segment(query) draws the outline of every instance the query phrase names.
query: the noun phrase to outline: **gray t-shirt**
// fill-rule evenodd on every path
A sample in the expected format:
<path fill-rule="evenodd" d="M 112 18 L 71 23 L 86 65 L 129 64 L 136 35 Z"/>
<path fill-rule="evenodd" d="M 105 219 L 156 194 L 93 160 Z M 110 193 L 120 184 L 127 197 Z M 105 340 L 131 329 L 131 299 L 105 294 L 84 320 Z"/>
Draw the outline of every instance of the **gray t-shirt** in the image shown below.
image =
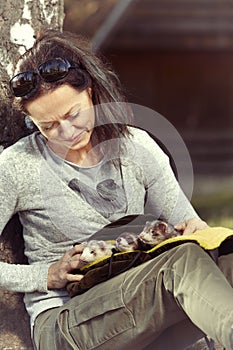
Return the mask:
<path fill-rule="evenodd" d="M 74 191 L 78 194 L 97 211 L 106 218 L 112 221 L 119 217 L 119 212 L 121 216 L 127 212 L 127 203 L 122 171 L 120 163 L 118 170 L 113 166 L 111 160 L 104 156 L 102 160 L 97 164 L 92 166 L 86 167 L 79 166 L 66 160 L 62 159 L 53 152 L 50 147 L 47 146 L 44 151 L 44 154 L 47 159 L 51 158 L 56 165 L 63 167 L 63 170 L 61 175 L 64 182 Z"/>

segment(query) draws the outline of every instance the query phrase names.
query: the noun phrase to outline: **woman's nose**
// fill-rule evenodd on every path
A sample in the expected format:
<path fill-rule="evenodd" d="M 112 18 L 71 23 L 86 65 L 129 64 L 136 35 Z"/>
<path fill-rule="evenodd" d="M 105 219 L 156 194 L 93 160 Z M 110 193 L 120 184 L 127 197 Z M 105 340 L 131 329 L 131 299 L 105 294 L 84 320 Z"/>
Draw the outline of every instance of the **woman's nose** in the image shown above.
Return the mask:
<path fill-rule="evenodd" d="M 59 134 L 65 139 L 71 139 L 73 137 L 74 133 L 74 127 L 70 121 L 66 119 L 67 120 L 63 120 L 60 122 L 59 129 Z"/>

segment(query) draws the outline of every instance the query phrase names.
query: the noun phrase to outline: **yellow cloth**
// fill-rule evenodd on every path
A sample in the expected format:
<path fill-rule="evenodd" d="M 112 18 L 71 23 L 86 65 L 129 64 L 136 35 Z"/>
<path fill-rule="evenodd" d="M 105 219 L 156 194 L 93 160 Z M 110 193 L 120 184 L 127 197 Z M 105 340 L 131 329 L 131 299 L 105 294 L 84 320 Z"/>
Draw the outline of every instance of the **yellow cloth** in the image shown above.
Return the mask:
<path fill-rule="evenodd" d="M 160 248 L 172 244 L 170 243 L 178 242 L 182 241 L 187 242 L 191 241 L 196 242 L 203 248 L 206 250 L 212 250 L 218 248 L 224 240 L 225 240 L 231 236 L 233 236 L 233 230 L 228 228 L 220 227 L 211 227 L 206 229 L 197 231 L 194 233 L 190 235 L 186 235 L 174 237 L 168 239 L 160 243 L 151 249 L 146 252 L 149 252 L 154 251 Z"/>

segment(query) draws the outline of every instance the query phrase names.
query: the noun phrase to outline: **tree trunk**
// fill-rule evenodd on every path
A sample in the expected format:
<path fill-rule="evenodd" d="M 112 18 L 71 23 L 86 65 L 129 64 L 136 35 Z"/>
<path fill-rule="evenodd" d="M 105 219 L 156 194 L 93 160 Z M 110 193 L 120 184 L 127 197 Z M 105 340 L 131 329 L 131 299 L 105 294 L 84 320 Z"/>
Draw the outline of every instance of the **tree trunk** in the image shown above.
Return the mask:
<path fill-rule="evenodd" d="M 12 108 L 12 98 L 10 94 L 8 82 L 12 75 L 15 59 L 28 48 L 31 47 L 35 39 L 33 37 L 42 27 L 46 26 L 51 28 L 62 29 L 64 16 L 64 0 L 0 0 L 0 29 L 1 33 L 0 52 L 0 74 L 1 78 L 0 83 L 0 151 L 31 132 L 27 127 L 23 117 L 17 111 Z M 5 290 L 0 290 L 0 349 L 23 350 L 32 350 L 32 345 L 30 335 L 29 318 L 25 310 L 23 302 L 23 294 L 9 292 Z M 26 259 L 23 253 L 22 229 L 17 216 L 14 216 L 6 226 L 0 240 L 0 260 L 11 263 L 27 263 Z"/>

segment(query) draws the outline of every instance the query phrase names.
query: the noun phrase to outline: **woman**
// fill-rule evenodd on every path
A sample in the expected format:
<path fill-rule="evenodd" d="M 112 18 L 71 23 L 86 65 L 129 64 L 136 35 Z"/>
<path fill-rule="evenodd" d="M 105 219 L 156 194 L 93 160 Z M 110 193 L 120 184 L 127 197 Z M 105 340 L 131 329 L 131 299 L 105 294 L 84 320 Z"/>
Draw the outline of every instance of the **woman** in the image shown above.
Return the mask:
<path fill-rule="evenodd" d="M 191 233 L 198 229 L 206 228 L 207 224 L 200 219 L 183 194 L 170 168 L 168 158 L 146 132 L 126 125 L 132 123 L 131 114 L 121 92 L 118 79 L 108 66 L 93 54 L 84 40 L 69 33 L 62 33 L 52 30 L 46 30 L 40 34 L 35 43 L 19 60 L 15 74 L 9 83 L 18 108 L 28 115 L 39 130 L 19 141 L 1 154 L 0 161 L 1 200 L 0 221 L 2 229 L 13 214 L 18 212 L 24 229 L 25 253 L 30 264 L 24 266 L 0 264 L 1 273 L 0 287 L 25 293 L 25 304 L 31 319 L 32 335 L 36 349 L 127 349 L 131 348 L 140 349 L 181 349 L 206 333 L 227 347 L 233 349 L 231 337 L 232 311 L 225 318 L 226 310 L 233 310 L 233 291 L 216 265 L 204 251 L 195 244 L 187 244 L 174 248 L 154 259 L 92 288 L 83 294 L 70 299 L 66 289 L 67 282 L 82 280 L 83 276 L 71 273 L 79 266 L 79 259 L 83 248 L 81 244 L 73 246 L 76 241 L 82 242 L 104 226 L 126 215 L 143 214 L 145 202 L 149 204 L 154 216 L 168 220 L 186 234 Z M 217 303 L 215 296 L 222 293 L 222 302 Z"/>

